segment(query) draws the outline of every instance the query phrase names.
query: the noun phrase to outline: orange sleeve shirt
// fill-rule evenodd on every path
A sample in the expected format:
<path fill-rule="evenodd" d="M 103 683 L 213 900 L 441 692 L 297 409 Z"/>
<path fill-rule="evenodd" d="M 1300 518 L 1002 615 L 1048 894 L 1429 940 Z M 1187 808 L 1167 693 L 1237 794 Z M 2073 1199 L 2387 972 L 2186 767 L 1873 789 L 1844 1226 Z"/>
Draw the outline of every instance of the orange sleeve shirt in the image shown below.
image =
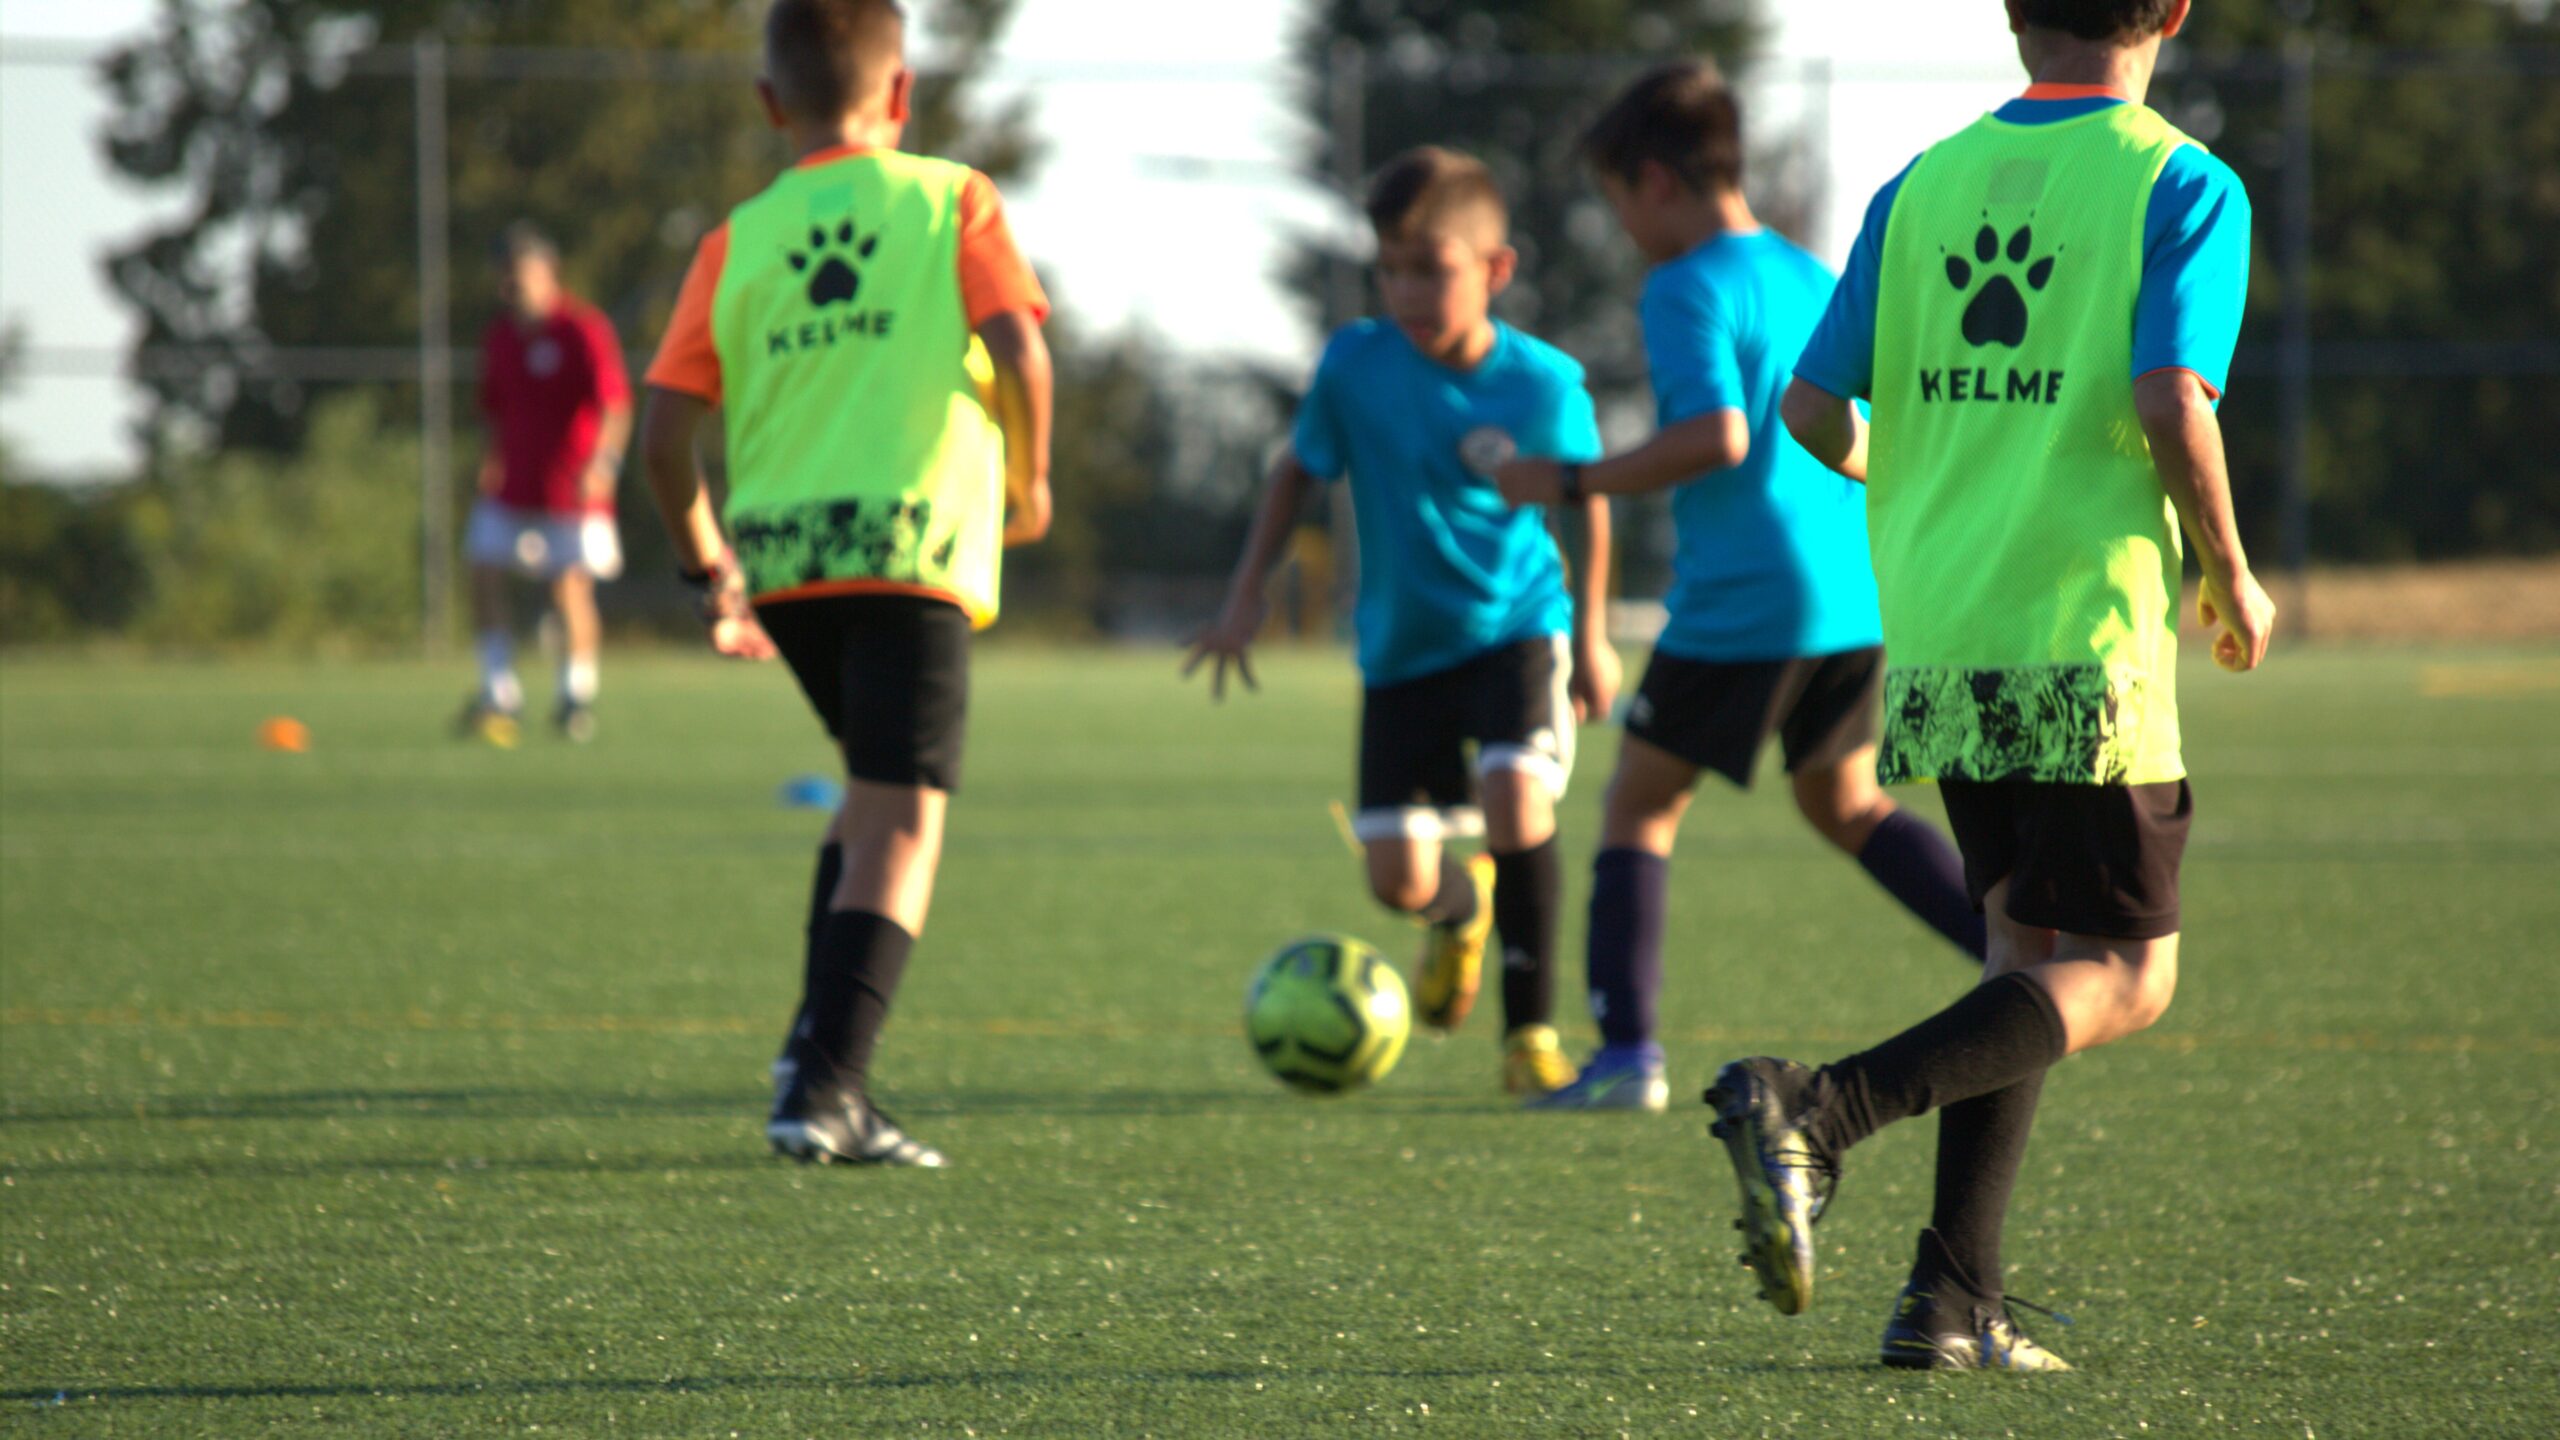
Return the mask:
<path fill-rule="evenodd" d="M 989 177 L 972 171 L 960 198 L 959 282 L 969 322 L 973 328 L 1000 314 L 1020 310 L 1041 323 L 1049 317 L 1050 303 L 1034 271 L 1017 246 L 999 194 Z M 728 254 L 730 228 L 724 223 L 704 238 L 688 272 L 666 334 L 645 379 L 649 385 L 690 395 L 717 406 L 723 397 L 722 376 L 712 328 L 712 309 Z M 812 157 L 823 164 L 842 155 Z"/>

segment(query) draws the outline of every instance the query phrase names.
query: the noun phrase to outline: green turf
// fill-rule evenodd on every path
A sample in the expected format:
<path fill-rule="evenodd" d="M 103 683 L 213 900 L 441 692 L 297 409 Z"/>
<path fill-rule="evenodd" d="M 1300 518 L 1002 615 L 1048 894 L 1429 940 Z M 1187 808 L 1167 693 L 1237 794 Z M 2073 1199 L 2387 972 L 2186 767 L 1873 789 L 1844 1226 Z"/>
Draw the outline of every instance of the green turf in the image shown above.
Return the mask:
<path fill-rule="evenodd" d="M 1339 1102 L 1298 1099 L 1259 1074 L 1235 1024 L 1244 978 L 1277 941 L 1315 927 L 1410 943 L 1365 902 L 1324 807 L 1347 788 L 1355 688 L 1337 656 L 1272 656 L 1262 697 L 1212 710 L 1158 654 L 985 653 L 969 772 L 940 901 L 883 1058 L 892 1108 L 955 1158 L 945 1174 L 809 1171 L 764 1155 L 765 1062 L 792 999 L 813 819 L 776 806 L 776 786 L 825 758 L 783 675 L 662 658 L 616 665 L 596 746 L 465 749 L 440 735 L 461 678 L 450 669 L 5 663 L 0 699 L 0 1434 L 1329 1435 L 2551 1435 L 2560 1320 L 2560 655 L 2292 654 L 2252 681 L 2190 673 L 2187 716 L 2202 813 L 2189 863 L 2187 984 L 2160 1030 L 2057 1072 L 2010 1236 L 2014 1290 L 2075 1313 L 2075 1327 L 2031 1326 L 2084 1368 L 2072 1377 L 1904 1376 L 1871 1368 L 1874 1340 L 1926 1206 L 1932 1126 L 1902 1126 L 1857 1152 L 1824 1241 L 1815 1312 L 1785 1321 L 1751 1298 L 1725 1228 L 1730 1187 L 1693 1096 L 1715 1061 L 1764 1049 L 1820 1060 L 1928 1012 L 1964 984 L 1962 967 L 1800 828 L 1779 789 L 1702 800 L 1676 870 L 1669 1019 L 1680 1108 L 1670 1118 L 1519 1116 L 1496 1095 L 1493 1020 L 1412 1052 L 1380 1091 Z M 1569 970 L 1579 973 L 1581 865 L 1614 739 L 1594 734 L 1570 811 Z M 262 754 L 251 734 L 276 712 L 311 722 L 311 755 Z"/>

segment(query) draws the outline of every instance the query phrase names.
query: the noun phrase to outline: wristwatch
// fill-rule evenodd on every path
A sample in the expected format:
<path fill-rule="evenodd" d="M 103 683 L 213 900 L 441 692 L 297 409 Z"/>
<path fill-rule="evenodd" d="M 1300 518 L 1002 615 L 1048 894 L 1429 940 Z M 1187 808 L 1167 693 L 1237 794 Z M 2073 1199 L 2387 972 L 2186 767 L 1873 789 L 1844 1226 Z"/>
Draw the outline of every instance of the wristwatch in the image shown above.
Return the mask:
<path fill-rule="evenodd" d="M 1584 465 L 1580 463 L 1566 463 L 1560 466 L 1560 490 L 1562 503 L 1568 505 L 1578 505 L 1586 499 L 1584 487 Z"/>

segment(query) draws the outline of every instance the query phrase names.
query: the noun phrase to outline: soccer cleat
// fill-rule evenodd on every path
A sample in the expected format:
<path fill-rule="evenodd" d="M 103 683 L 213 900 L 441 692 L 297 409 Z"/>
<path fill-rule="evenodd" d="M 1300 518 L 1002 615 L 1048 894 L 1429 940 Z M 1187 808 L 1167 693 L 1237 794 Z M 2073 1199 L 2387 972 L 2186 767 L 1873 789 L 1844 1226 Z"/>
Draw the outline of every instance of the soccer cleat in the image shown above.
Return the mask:
<path fill-rule="evenodd" d="M 1557 1111 L 1635 1111 L 1659 1113 L 1667 1109 L 1669 1092 L 1664 1063 L 1652 1046 L 1603 1047 L 1581 1070 L 1574 1082 L 1528 1102 L 1528 1109 Z"/>
<path fill-rule="evenodd" d="M 1411 987 L 1416 1016 L 1428 1027 L 1445 1032 L 1457 1029 L 1470 1013 L 1480 986 L 1485 949 L 1493 924 L 1494 864 L 1491 855 L 1480 853 L 1468 858 L 1464 869 L 1476 892 L 1477 905 L 1472 919 L 1462 924 L 1429 924 L 1423 950 Z"/>
<path fill-rule="evenodd" d="M 1815 1257 L 1813 1227 L 1828 1203 L 1839 1176 L 1836 1162 L 1821 1152 L 1804 1126 L 1801 1099 L 1814 1073 L 1795 1062 L 1762 1057 L 1724 1065 L 1703 1099 L 1718 1115 L 1711 1132 L 1724 1143 L 1740 1188 L 1741 1216 L 1734 1222 L 1747 1241 L 1742 1261 L 1757 1274 L 1765 1299 L 1784 1315 L 1802 1314 L 1813 1302 Z"/>
<path fill-rule="evenodd" d="M 1529 1025 L 1516 1028 L 1506 1037 L 1503 1067 L 1503 1088 L 1510 1094 L 1528 1097 L 1534 1102 L 1571 1086 L 1578 1076 L 1574 1066 L 1563 1053 L 1554 1027 L 1547 1025 Z"/>
<path fill-rule="evenodd" d="M 2008 1301 L 1986 1304 L 1939 1282 L 1927 1282 L 1916 1276 L 1904 1288 L 1882 1338 L 1880 1357 L 1886 1367 L 1931 1370 L 2002 1370 L 2024 1372 L 2068 1372 L 2074 1367 L 2021 1332 L 2008 1313 Z"/>
<path fill-rule="evenodd" d="M 521 724 L 516 715 L 491 703 L 483 696 L 474 695 L 455 719 L 454 730 L 457 738 L 481 741 L 499 749 L 514 749 L 521 741 Z"/>
<path fill-rule="evenodd" d="M 948 1162 L 941 1152 L 905 1134 L 896 1123 L 857 1089 L 834 1078 L 833 1067 L 809 1051 L 803 1042 L 795 1042 L 788 1077 L 780 1061 L 775 1066 L 776 1079 L 783 1087 L 765 1134 L 774 1152 L 807 1163 L 943 1168 Z"/>
<path fill-rule="evenodd" d="M 596 733 L 596 720 L 593 706 L 582 702 L 569 701 L 561 704 L 554 714 L 553 720 L 556 733 L 564 740 L 577 744 L 584 744 L 593 740 Z"/>

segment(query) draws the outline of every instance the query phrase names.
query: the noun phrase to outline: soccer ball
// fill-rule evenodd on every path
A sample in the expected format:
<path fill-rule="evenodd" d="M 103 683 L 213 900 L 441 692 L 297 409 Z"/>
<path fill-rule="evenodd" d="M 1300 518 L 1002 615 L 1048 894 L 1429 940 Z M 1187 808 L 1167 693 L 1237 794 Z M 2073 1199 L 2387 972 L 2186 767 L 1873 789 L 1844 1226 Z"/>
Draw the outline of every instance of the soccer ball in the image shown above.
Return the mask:
<path fill-rule="evenodd" d="M 1324 1095 L 1349 1091 L 1384 1077 L 1398 1062 L 1410 1034 L 1410 1007 L 1403 980 L 1383 957 L 1368 945 L 1349 937 L 1326 935 L 1295 940 L 1271 957 L 1256 973 L 1246 995 L 1246 1032 L 1264 1066 L 1291 1088 Z"/>

